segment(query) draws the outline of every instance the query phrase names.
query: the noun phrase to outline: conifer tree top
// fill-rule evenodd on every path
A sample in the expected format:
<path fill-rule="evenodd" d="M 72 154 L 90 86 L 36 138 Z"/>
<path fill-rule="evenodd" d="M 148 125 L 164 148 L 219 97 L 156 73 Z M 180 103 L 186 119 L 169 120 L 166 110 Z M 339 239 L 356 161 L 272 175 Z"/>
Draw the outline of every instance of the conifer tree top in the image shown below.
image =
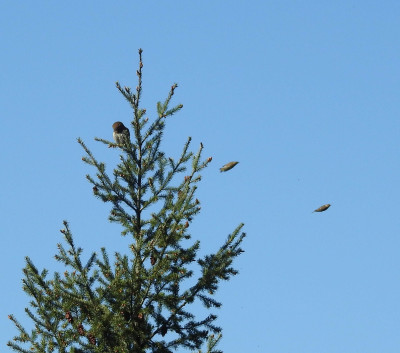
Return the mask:
<path fill-rule="evenodd" d="M 189 151 L 191 137 L 185 142 L 181 154 L 175 158 L 166 156 L 161 147 L 164 128 L 169 119 L 182 109 L 182 105 L 169 106 L 178 84 L 173 84 L 165 101 L 157 103 L 157 116 L 153 118 L 146 116 L 146 110 L 140 107 L 142 88 L 142 49 L 139 53 L 138 83 L 135 90 L 116 83 L 117 88 L 129 103 L 133 111 L 133 121 L 111 121 L 113 140 L 100 138 L 95 139 L 111 149 L 119 161 L 115 169 L 109 172 L 103 162 L 98 161 L 83 141 L 78 139 L 86 154 L 81 160 L 95 168 L 95 176 L 86 175 L 95 197 L 110 205 L 109 221 L 122 225 L 122 234 L 128 242 L 126 254 L 116 253 L 112 262 L 105 248 L 101 249 L 100 254 L 93 252 L 85 264 L 82 258 L 83 250 L 75 245 L 69 224 L 65 220 L 62 230 L 66 245 L 58 244 L 58 254 L 54 257 L 66 267 L 64 274 L 55 273 L 52 279 L 47 278 L 48 270 L 39 271 L 27 256 L 22 289 L 33 298 L 27 312 L 35 327 L 28 333 L 13 316 L 9 315 L 20 333 L 8 345 L 18 352 L 172 352 L 181 347 L 192 350 L 200 348 L 208 340 L 207 352 L 217 352 L 214 348 L 220 337 L 221 328 L 215 325 L 216 316 L 213 309 L 222 306 L 214 297 L 222 280 L 228 280 L 238 272 L 232 267 L 233 259 L 242 252 L 240 245 L 245 235 L 241 231 L 242 223 L 228 236 L 216 252 L 202 257 L 198 256 L 200 241 L 191 239 L 190 225 L 200 210 L 200 202 L 195 196 L 202 170 L 208 166 L 212 158 L 202 158 L 203 145 L 194 153 Z M 191 307 L 199 301 L 211 312 L 204 317 L 196 318 Z M 220 234 L 206 234 L 215 237 Z M 20 345 L 27 345 L 27 350 Z"/>

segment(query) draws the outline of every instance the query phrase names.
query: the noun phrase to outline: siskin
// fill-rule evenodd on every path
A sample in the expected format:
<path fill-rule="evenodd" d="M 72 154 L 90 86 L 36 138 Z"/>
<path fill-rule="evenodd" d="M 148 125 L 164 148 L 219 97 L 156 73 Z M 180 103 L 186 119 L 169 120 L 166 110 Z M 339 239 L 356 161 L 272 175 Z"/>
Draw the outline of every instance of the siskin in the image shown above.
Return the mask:
<path fill-rule="evenodd" d="M 331 205 L 330 204 L 327 204 L 323 205 L 312 212 L 322 212 L 327 210 Z"/>
<path fill-rule="evenodd" d="M 235 161 L 231 162 L 230 162 L 226 164 L 222 167 L 220 168 L 220 172 L 225 172 L 231 169 L 236 166 L 239 162 Z"/>

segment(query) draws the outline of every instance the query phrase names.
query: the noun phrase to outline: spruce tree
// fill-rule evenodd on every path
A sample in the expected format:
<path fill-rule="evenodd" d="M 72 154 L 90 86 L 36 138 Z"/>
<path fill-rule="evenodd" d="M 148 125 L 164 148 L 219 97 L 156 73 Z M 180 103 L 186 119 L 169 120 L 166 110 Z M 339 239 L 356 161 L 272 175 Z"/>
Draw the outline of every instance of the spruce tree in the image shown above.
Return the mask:
<path fill-rule="evenodd" d="M 240 245 L 245 235 L 241 231 L 242 223 L 229 235 L 217 252 L 200 257 L 198 253 L 200 242 L 192 240 L 189 230 L 190 223 L 200 210 L 200 202 L 195 196 L 197 185 L 201 178 L 200 172 L 210 164 L 212 158 L 202 159 L 202 143 L 196 153 L 189 152 L 191 137 L 184 145 L 181 155 L 177 159 L 167 158 L 160 148 L 165 125 L 169 118 L 182 109 L 182 104 L 170 108 L 170 102 L 177 87 L 176 83 L 172 86 L 164 103 L 157 102 L 157 117 L 150 121 L 146 116 L 146 110 L 139 107 L 142 91 L 142 49 L 139 53 L 138 84 L 135 91 L 116 83 L 117 88 L 129 103 L 133 111 L 133 120 L 130 125 L 131 133 L 117 143 L 101 138 L 94 139 L 107 146 L 115 148 L 120 159 L 112 174 L 107 174 L 105 164 L 98 161 L 82 140 L 77 140 L 86 153 L 82 160 L 95 168 L 95 176 L 86 175 L 96 198 L 111 205 L 109 220 L 123 226 L 122 235 L 129 239 L 126 254 L 116 253 L 112 262 L 105 248 L 101 249 L 100 255 L 93 252 L 85 264 L 82 258 L 83 249 L 76 246 L 68 223 L 64 221 L 61 231 L 65 240 L 65 244 L 58 244 L 58 252 L 54 258 L 65 266 L 64 274 L 55 272 L 52 279 L 48 279 L 48 270 L 39 271 L 30 258 L 26 257 L 26 265 L 24 269 L 23 290 L 31 297 L 30 306 L 24 310 L 33 322 L 33 328 L 27 331 L 13 315 L 9 316 L 20 332 L 7 345 L 19 352 L 99 352 L 126 353 L 190 351 L 201 349 L 203 343 L 207 343 L 207 352 L 219 352 L 215 347 L 221 336 L 221 328 L 215 324 L 216 316 L 212 309 L 222 306 L 214 297 L 221 281 L 229 279 L 238 272 L 232 267 L 233 259 L 242 252 Z M 197 319 L 191 310 L 196 302 L 201 302 L 208 310 L 209 314 Z M 215 237 L 220 235 L 210 232 L 207 236 Z"/>

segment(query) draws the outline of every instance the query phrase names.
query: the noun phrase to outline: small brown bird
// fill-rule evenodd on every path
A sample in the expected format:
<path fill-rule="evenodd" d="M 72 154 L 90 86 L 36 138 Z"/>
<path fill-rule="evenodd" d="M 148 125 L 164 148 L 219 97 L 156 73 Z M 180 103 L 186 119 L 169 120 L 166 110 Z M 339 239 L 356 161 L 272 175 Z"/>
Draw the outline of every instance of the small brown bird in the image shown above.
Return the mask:
<path fill-rule="evenodd" d="M 327 204 L 323 205 L 312 212 L 322 212 L 327 210 L 331 205 L 330 204 Z"/>
<path fill-rule="evenodd" d="M 225 172 L 231 169 L 236 166 L 239 162 L 235 161 L 231 162 L 230 162 L 226 164 L 222 167 L 220 168 L 220 172 Z"/>
<path fill-rule="evenodd" d="M 128 128 L 124 126 L 125 125 L 121 122 L 117 121 L 112 126 L 113 130 L 113 137 L 116 143 L 118 144 L 122 144 L 130 139 L 130 133 Z"/>

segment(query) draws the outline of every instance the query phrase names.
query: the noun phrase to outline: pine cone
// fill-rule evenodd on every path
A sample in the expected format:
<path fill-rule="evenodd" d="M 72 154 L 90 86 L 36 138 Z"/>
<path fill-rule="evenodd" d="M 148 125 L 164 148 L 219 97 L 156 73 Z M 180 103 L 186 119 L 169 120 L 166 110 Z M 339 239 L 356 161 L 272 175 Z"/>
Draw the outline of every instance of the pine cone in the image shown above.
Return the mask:
<path fill-rule="evenodd" d="M 67 313 L 66 311 L 65 318 L 66 318 L 68 322 L 72 324 L 73 322 L 73 318 L 69 310 Z"/>
<path fill-rule="evenodd" d="M 88 334 L 87 337 L 89 341 L 92 345 L 95 345 L 96 343 L 96 339 L 92 334 Z"/>
<path fill-rule="evenodd" d="M 78 326 L 78 331 L 79 335 L 83 336 L 85 335 L 85 331 L 83 326 L 81 322 Z"/>

